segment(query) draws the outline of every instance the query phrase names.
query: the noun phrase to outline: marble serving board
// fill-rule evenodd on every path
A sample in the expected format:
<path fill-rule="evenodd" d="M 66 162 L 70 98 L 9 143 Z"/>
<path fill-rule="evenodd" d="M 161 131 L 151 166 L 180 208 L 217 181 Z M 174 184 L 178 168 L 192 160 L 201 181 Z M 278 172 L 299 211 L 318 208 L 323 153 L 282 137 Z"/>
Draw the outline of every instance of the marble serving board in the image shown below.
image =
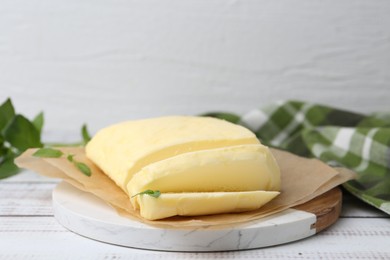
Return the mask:
<path fill-rule="evenodd" d="M 77 189 L 63 181 L 53 190 L 53 207 L 55 217 L 60 224 L 77 234 L 96 240 L 112 244 L 129 247 L 155 250 L 174 251 L 223 251 L 251 249 L 277 245 L 302 239 L 313 235 L 335 222 L 340 214 L 341 204 L 341 191 L 336 188 L 313 200 L 298 207 L 281 212 L 259 220 L 237 225 L 231 228 L 223 229 L 207 228 L 185 229 L 164 229 L 148 225 L 119 216 L 114 209 L 98 198 L 91 194 Z"/>

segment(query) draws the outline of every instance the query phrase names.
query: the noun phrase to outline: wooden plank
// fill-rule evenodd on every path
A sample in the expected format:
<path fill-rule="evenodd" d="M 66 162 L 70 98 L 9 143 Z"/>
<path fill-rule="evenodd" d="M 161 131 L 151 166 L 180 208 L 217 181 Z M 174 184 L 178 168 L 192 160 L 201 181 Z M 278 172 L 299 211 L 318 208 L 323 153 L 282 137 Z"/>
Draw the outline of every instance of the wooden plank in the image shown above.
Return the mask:
<path fill-rule="evenodd" d="M 50 178 L 42 176 L 32 171 L 28 170 L 23 170 L 23 171 L 11 177 L 1 180 L 0 183 L 6 183 L 25 182 L 34 182 L 38 183 L 43 182 L 57 183 L 61 180 L 58 179 Z"/>
<path fill-rule="evenodd" d="M 51 194 L 53 189 L 56 185 L 56 183 L 13 183 L 10 182 L 6 183 L 0 183 L 0 216 L 9 215 L 53 215 Z"/>
<path fill-rule="evenodd" d="M 0 181 L 0 207 L 0 215 L 6 215 L 10 214 L 15 215 L 52 215 L 51 196 L 52 191 L 57 184 L 57 181 L 53 182 L 47 182 L 45 180 L 29 182 L 31 181 L 6 181 L 8 182 Z M 372 207 L 352 196 L 349 193 L 343 192 L 343 203 L 341 217 L 375 217 L 390 218 L 390 216 Z M 21 173 L 22 175 L 26 173 Z"/>
<path fill-rule="evenodd" d="M 204 253 L 200 254 L 192 253 L 157 252 L 127 248 L 106 244 L 82 237 L 68 231 L 58 224 L 53 217 L 0 217 L 0 236 L 1 246 L 0 259 L 15 258 L 25 258 L 33 256 L 37 258 L 56 259 L 60 256 L 64 258 L 82 258 L 87 256 L 91 259 L 116 258 L 132 258 L 141 257 L 145 259 L 181 259 L 185 258 L 198 259 L 207 259 L 214 258 L 223 259 L 241 258 L 252 259 L 258 258 L 277 259 L 297 258 L 324 259 L 390 259 L 390 222 L 386 219 L 377 218 L 357 219 L 340 219 L 336 224 L 313 237 L 296 242 L 264 249 L 234 252 L 214 253 Z"/>

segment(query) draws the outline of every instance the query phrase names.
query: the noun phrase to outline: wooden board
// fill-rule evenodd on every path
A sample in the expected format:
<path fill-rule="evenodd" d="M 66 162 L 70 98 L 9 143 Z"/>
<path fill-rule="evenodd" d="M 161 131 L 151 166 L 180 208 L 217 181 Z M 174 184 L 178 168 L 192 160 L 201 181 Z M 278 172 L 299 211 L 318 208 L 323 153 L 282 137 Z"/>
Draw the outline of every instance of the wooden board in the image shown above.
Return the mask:
<path fill-rule="evenodd" d="M 130 247 L 156 250 L 173 251 L 221 251 L 238 250 L 258 248 L 282 244 L 294 241 L 314 235 L 334 223 L 340 214 L 341 202 L 341 191 L 337 188 L 332 190 L 303 205 L 295 207 L 262 219 L 238 225 L 225 229 L 198 228 L 194 229 L 162 229 L 121 217 L 108 205 L 93 195 L 79 190 L 64 182 L 56 187 L 53 192 L 53 208 L 55 217 L 63 226 L 76 233 L 89 238 L 107 243 Z"/>
<path fill-rule="evenodd" d="M 317 233 L 325 229 L 331 225 L 336 222 L 340 215 L 342 206 L 342 194 L 341 189 L 337 187 L 329 191 L 304 204 L 294 207 L 294 209 L 300 210 L 312 213 L 316 215 L 316 222 L 312 228 L 315 228 Z"/>

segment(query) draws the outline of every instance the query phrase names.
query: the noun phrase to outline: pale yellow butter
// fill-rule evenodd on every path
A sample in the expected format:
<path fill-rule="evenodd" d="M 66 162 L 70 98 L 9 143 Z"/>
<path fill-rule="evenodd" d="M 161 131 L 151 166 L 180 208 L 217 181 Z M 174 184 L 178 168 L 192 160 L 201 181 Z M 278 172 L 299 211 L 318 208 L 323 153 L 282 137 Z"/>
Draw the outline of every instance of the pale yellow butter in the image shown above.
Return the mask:
<path fill-rule="evenodd" d="M 108 127 L 99 131 L 86 146 L 86 155 L 98 166 L 120 187 L 128 194 L 135 209 L 139 209 L 142 217 L 153 220 L 178 215 L 188 216 L 247 211 L 257 209 L 279 194 L 280 186 L 280 173 L 277 163 L 268 148 L 260 143 L 254 134 L 245 128 L 219 119 L 203 117 L 179 116 L 165 117 L 125 122 Z M 135 195 L 148 189 L 161 191 L 161 196 L 157 198 L 147 195 Z"/>
<path fill-rule="evenodd" d="M 280 177 L 278 167 L 275 160 L 267 147 L 260 144 L 252 144 L 212 149 L 187 153 L 172 157 L 149 165 L 144 168 L 133 176 L 128 185 L 128 190 L 130 197 L 147 189 L 155 190 L 159 190 L 163 193 L 168 192 L 191 192 L 240 191 L 250 191 L 261 190 L 278 191 L 280 188 Z M 134 197 L 132 200 L 134 207 L 139 208 Z"/>
<path fill-rule="evenodd" d="M 254 134 L 245 128 L 219 119 L 204 117 L 180 116 L 170 116 L 164 117 L 140 120 L 130 121 L 110 126 L 99 131 L 86 146 L 86 155 L 90 159 L 97 165 L 127 193 L 127 184 L 134 174 L 147 165 L 177 155 L 188 152 L 244 144 L 258 144 L 259 142 Z"/>
<path fill-rule="evenodd" d="M 155 220 L 178 215 L 181 216 L 190 216 L 205 215 L 225 213 L 241 212 L 258 209 L 265 204 L 277 196 L 280 193 L 276 191 L 248 191 L 244 192 L 218 192 L 196 193 L 163 193 L 157 198 L 146 195 L 139 195 L 140 212 L 141 216 L 150 220 Z"/>

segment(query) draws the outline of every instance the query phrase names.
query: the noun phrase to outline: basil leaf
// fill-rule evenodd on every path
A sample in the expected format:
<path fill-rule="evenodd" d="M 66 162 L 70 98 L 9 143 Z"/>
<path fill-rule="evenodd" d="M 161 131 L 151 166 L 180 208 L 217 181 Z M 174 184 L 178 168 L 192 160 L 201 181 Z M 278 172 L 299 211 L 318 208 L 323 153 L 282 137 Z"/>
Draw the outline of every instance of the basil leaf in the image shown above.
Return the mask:
<path fill-rule="evenodd" d="M 62 156 L 63 154 L 63 152 L 59 150 L 51 148 L 40 148 L 42 149 L 38 149 L 35 153 L 31 154 L 35 157 L 50 158 L 58 158 Z"/>
<path fill-rule="evenodd" d="M 73 160 L 74 154 L 69 154 L 67 155 L 67 159 L 69 162 L 73 162 Z"/>
<path fill-rule="evenodd" d="M 83 124 L 81 131 L 82 136 L 84 145 L 88 143 L 90 141 L 91 137 L 88 131 L 87 126 L 86 124 Z"/>
<path fill-rule="evenodd" d="M 39 113 L 32 121 L 21 115 L 15 113 L 14 107 L 10 98 L 6 98 L 8 99 L 0 105 L 0 179 L 16 174 L 19 170 L 17 166 L 13 163 L 13 158 L 29 148 L 39 148 L 43 147 L 41 140 L 41 134 L 44 123 L 44 116 L 43 112 Z M 49 148 L 43 148 L 36 151 L 33 155 L 37 157 L 59 158 L 64 155 L 61 151 Z M 91 171 L 88 166 L 83 163 L 74 161 L 74 155 L 69 154 L 67 157 L 68 161 L 72 162 L 82 173 L 90 177 Z M 91 138 L 85 123 L 81 130 L 83 140 L 84 141 L 70 144 L 63 144 L 60 146 L 78 146 L 85 145 Z"/>
<path fill-rule="evenodd" d="M 210 112 L 212 113 L 206 113 L 201 115 L 201 116 L 212 117 L 220 119 L 233 123 L 238 124 L 240 120 L 240 117 L 232 113 L 214 112 Z"/>
<path fill-rule="evenodd" d="M 11 122 L 6 128 L 4 134 L 5 140 L 9 142 L 12 146 L 16 148 L 21 152 L 22 152 L 29 148 L 37 147 L 41 147 L 43 146 L 40 140 L 40 135 L 38 131 L 32 123 L 22 115 L 16 115 Z"/>
<path fill-rule="evenodd" d="M 12 157 L 13 158 L 8 158 L 0 163 L 0 179 L 3 179 L 14 175 L 20 172 L 20 170 L 14 163 L 14 158 Z"/>
<path fill-rule="evenodd" d="M 81 162 L 75 162 L 76 167 L 85 175 L 89 177 L 91 176 L 91 171 L 89 167 L 85 164 Z"/>
<path fill-rule="evenodd" d="M 146 190 L 142 192 L 136 194 L 132 196 L 132 198 L 139 195 L 145 195 L 143 194 L 151 196 L 155 198 L 158 198 L 161 194 L 162 193 L 158 190 L 153 190 L 147 189 L 149 190 Z"/>
<path fill-rule="evenodd" d="M 149 193 L 148 195 L 154 197 L 154 198 L 158 198 L 161 194 L 159 190 L 154 191 L 153 193 Z"/>
<path fill-rule="evenodd" d="M 12 103 L 10 99 L 8 98 L 0 107 L 0 132 L 3 130 L 12 119 L 15 115 L 15 111 Z"/>
<path fill-rule="evenodd" d="M 34 118 L 32 122 L 35 127 L 38 131 L 40 134 L 42 131 L 42 130 L 44 122 L 44 116 L 42 111 L 41 113 L 40 113 Z"/>

